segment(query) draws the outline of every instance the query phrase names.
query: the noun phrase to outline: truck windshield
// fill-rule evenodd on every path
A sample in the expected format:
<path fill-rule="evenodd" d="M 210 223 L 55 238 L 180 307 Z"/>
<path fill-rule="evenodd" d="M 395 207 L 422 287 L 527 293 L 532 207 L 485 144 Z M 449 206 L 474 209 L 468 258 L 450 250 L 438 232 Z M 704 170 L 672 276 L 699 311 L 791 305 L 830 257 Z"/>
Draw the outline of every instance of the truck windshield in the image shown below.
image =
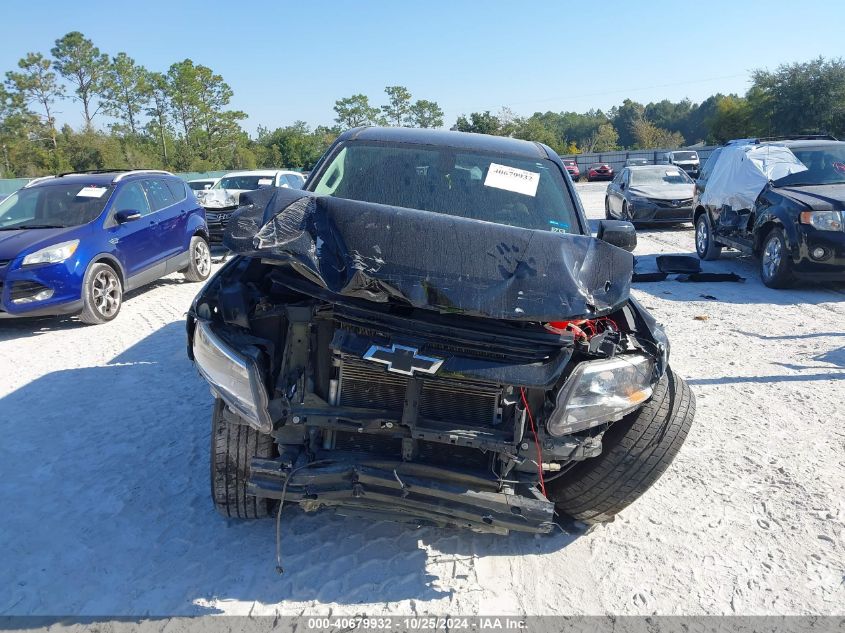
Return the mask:
<path fill-rule="evenodd" d="M 0 204 L 0 230 L 36 228 L 62 228 L 86 224 L 97 218 L 102 212 L 114 187 L 79 184 L 49 184 L 20 190 L 12 194 Z"/>
<path fill-rule="evenodd" d="M 839 184 L 845 183 L 845 142 L 834 145 L 819 147 L 811 147 L 791 148 L 794 155 L 806 166 L 807 170 L 791 174 L 774 181 L 775 186 L 804 185 Z"/>
<path fill-rule="evenodd" d="M 314 187 L 315 193 L 343 198 L 422 210 L 520 227 L 570 233 L 581 233 L 574 206 L 558 166 L 551 161 L 482 153 L 437 146 L 352 141 L 345 144 L 322 173 Z"/>

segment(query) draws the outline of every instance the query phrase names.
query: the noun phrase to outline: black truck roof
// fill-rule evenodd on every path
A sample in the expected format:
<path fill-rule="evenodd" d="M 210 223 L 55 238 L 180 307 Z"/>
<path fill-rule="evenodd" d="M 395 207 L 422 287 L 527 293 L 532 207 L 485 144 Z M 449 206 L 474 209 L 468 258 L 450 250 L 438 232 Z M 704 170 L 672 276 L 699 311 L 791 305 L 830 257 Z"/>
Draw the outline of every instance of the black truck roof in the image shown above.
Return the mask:
<path fill-rule="evenodd" d="M 339 137 L 340 141 L 353 140 L 374 141 L 443 146 L 464 150 L 505 154 L 532 159 L 545 159 L 551 156 L 544 145 L 534 142 L 500 136 L 423 128 L 379 127 L 359 127 L 346 131 Z"/>

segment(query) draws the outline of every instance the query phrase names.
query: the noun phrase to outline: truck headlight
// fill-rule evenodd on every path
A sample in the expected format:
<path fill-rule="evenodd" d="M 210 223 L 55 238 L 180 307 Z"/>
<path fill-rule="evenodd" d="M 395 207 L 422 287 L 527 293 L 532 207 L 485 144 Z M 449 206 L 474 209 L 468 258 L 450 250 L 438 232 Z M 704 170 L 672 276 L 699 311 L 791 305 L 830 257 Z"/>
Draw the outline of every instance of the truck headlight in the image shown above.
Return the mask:
<path fill-rule="evenodd" d="M 214 333 L 207 322 L 198 321 L 194 334 L 193 345 L 193 354 L 196 365 L 203 377 L 211 384 L 213 389 L 223 400 L 252 426 L 262 433 L 271 433 L 273 426 L 268 411 L 268 398 L 256 361 L 236 352 Z"/>
<path fill-rule="evenodd" d="M 811 211 L 800 213 L 800 219 L 801 223 L 810 225 L 819 230 L 838 231 L 843 230 L 843 219 L 841 211 Z"/>
<path fill-rule="evenodd" d="M 635 409 L 652 395 L 653 359 L 642 354 L 629 354 L 610 359 L 581 362 L 574 370 L 557 396 L 555 408 L 547 422 L 547 431 L 554 436 L 561 436 L 589 428 L 608 421 L 612 421 Z"/>
<path fill-rule="evenodd" d="M 64 262 L 74 254 L 79 244 L 79 240 L 71 240 L 43 248 L 24 257 L 22 264 L 24 266 L 39 264 L 56 263 Z"/>

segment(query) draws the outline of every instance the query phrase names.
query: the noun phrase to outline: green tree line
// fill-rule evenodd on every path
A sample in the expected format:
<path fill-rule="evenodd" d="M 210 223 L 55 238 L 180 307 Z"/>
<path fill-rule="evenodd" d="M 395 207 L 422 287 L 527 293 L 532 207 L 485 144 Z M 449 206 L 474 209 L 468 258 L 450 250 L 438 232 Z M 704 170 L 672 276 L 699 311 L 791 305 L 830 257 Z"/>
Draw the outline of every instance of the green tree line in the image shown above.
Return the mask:
<path fill-rule="evenodd" d="M 697 143 L 719 144 L 735 138 L 811 133 L 828 133 L 841 138 L 845 137 L 845 62 L 841 59 L 826 60 L 820 57 L 805 63 L 782 65 L 774 71 L 756 70 L 751 73 L 751 86 L 744 96 L 716 94 L 697 104 L 687 100 L 676 102 L 665 100 L 644 104 L 628 99 L 607 111 L 591 110 L 585 113 L 567 112 L 538 112 L 526 117 L 515 116 L 506 108 L 495 114 L 487 111 L 459 117 L 456 124 L 457 130 L 502 135 L 542 142 L 563 154 L 631 149 L 676 148 Z"/>
<path fill-rule="evenodd" d="M 124 52 L 109 56 L 76 30 L 58 39 L 49 54 L 28 52 L 0 85 L 0 171 L 3 177 L 27 177 L 73 170 L 147 167 L 186 171 L 280 167 L 309 169 L 342 130 L 365 124 L 434 128 L 444 127 L 444 113 L 436 101 L 414 98 L 405 85 L 386 86 L 380 104 L 361 92 L 335 101 L 333 123 L 312 128 L 302 121 L 274 129 L 259 127 L 254 138 L 241 127 L 247 113 L 231 108 L 233 91 L 224 79 L 210 68 L 186 58 L 158 71 L 145 68 Z M 542 142 L 563 154 L 624 149 L 676 148 L 701 142 L 720 143 L 731 138 L 817 132 L 845 135 L 845 60 L 819 58 L 807 62 L 782 65 L 774 71 L 756 70 L 751 73 L 751 86 L 744 96 L 716 94 L 697 104 L 689 100 L 642 103 L 627 99 L 605 112 L 595 109 L 584 112 L 540 112 L 521 117 L 506 108 L 460 115 L 451 129 L 508 136 Z M 56 124 L 57 109 L 70 105 L 77 108 L 83 122 L 79 129 Z"/>

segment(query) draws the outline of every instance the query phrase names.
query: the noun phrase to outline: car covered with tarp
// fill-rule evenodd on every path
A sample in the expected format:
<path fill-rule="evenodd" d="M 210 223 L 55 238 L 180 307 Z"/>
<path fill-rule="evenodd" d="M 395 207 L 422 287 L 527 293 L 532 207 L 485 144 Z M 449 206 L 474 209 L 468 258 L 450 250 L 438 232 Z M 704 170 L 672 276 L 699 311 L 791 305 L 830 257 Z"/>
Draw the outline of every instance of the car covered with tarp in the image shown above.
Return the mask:
<path fill-rule="evenodd" d="M 845 143 L 829 137 L 803 137 L 763 141 L 754 140 L 731 143 L 722 148 L 703 191 L 697 191 L 694 214 L 697 254 L 703 259 L 716 259 L 725 246 L 759 257 L 761 279 L 769 287 L 785 287 L 800 279 L 845 281 Z"/>

